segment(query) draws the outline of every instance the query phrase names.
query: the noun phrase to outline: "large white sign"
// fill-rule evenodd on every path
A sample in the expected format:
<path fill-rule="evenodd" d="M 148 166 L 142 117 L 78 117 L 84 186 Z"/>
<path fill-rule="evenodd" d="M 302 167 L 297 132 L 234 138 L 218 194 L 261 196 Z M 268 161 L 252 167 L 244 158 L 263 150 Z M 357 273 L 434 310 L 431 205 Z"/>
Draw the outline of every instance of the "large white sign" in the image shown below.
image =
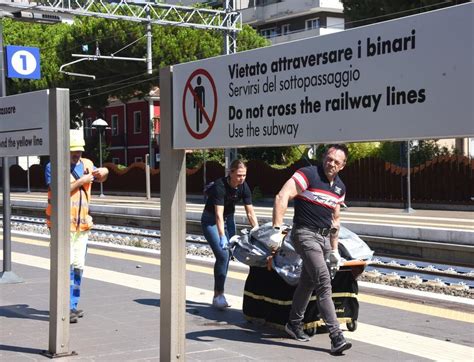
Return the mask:
<path fill-rule="evenodd" d="M 4 97 L 0 97 L 0 157 L 11 156 L 44 155 L 49 154 L 49 89 L 40 91 Z"/>
<path fill-rule="evenodd" d="M 178 149 L 303 144 L 354 141 L 441 138 L 474 136 L 474 39 L 474 2 L 450 8 L 337 33 L 231 55 L 173 66 L 173 147 Z"/>

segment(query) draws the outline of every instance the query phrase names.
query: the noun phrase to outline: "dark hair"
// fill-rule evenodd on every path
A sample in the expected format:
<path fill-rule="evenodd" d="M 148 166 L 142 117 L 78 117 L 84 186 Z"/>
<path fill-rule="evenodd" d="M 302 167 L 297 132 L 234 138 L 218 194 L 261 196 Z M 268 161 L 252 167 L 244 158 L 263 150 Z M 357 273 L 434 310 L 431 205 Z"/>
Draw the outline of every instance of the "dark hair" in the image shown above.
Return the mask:
<path fill-rule="evenodd" d="M 330 149 L 332 148 L 344 152 L 346 159 L 346 161 L 349 155 L 349 151 L 346 145 L 344 144 L 330 144 L 327 148 L 325 153 L 327 154 Z"/>
<path fill-rule="evenodd" d="M 245 169 L 247 168 L 246 164 L 241 160 L 237 159 L 233 161 L 232 161 L 231 165 L 230 163 L 229 171 L 232 172 L 240 168 L 245 168 Z"/>

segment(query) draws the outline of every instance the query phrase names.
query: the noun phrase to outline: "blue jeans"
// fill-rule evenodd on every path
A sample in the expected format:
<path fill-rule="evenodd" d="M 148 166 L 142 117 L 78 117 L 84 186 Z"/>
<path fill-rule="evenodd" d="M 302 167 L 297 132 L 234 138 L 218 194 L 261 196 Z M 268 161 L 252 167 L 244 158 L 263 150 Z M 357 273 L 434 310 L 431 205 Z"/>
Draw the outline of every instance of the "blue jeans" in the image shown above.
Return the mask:
<path fill-rule="evenodd" d="M 87 252 L 87 247 L 89 232 L 89 230 L 85 231 L 70 232 L 70 309 L 77 310 L 81 292 L 81 285 L 83 272 L 85 264 L 85 259 Z"/>
<path fill-rule="evenodd" d="M 230 251 L 227 249 L 223 250 L 220 246 L 220 240 L 216 222 L 216 218 L 214 214 L 204 211 L 201 218 L 201 224 L 204 235 L 215 256 L 214 273 L 214 288 L 215 292 L 222 293 L 224 292 L 224 288 L 230 257 Z M 236 231 L 236 228 L 233 214 L 224 216 L 224 225 L 225 233 L 228 239 L 235 235 Z"/>

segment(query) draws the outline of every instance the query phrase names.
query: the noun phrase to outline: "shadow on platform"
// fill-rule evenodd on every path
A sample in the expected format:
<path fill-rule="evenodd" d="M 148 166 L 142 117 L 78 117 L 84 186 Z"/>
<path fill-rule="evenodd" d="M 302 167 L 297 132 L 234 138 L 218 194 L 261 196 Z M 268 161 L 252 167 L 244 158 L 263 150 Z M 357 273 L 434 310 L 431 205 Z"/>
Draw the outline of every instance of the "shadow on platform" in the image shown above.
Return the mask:
<path fill-rule="evenodd" d="M 49 321 L 49 311 L 38 310 L 34 308 L 29 307 L 29 305 L 25 304 L 15 304 L 17 305 L 0 306 L 0 317 L 13 318 L 18 318 L 31 319 L 43 321 Z"/>

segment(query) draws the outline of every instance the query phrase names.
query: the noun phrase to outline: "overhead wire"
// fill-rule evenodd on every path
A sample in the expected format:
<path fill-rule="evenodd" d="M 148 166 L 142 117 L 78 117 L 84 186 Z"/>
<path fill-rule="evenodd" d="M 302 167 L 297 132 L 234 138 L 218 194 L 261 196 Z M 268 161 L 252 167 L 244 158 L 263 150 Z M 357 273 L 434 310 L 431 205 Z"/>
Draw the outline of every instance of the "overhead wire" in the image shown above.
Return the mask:
<path fill-rule="evenodd" d="M 78 95 L 82 93 L 87 93 L 93 90 L 95 90 L 103 88 L 112 86 L 118 84 L 120 84 L 135 78 L 141 77 L 148 74 L 146 72 L 142 72 L 138 74 L 137 75 L 114 82 L 94 87 L 90 87 L 82 89 L 75 89 L 72 93 L 71 91 L 71 95 Z"/>
<path fill-rule="evenodd" d="M 453 0 L 447 0 L 434 4 L 430 4 L 410 9 L 400 11 L 357 20 L 342 23 L 339 25 L 345 25 L 358 23 L 366 21 L 375 20 L 403 14 L 410 13 L 435 7 L 448 4 L 453 2 Z M 118 90 L 126 88 L 133 85 L 131 84 L 126 86 L 117 88 L 107 91 L 84 97 L 77 98 L 74 100 L 81 100 L 101 95 Z M 91 87 L 81 90 L 82 93 L 86 92 L 90 92 L 94 90 L 105 88 L 112 85 L 122 83 L 119 81 L 95 87 Z M 120 35 L 114 35 L 116 36 L 100 37 L 90 41 L 90 43 L 94 43 L 98 40 L 103 40 L 116 38 Z M 152 77 L 145 80 L 140 81 L 135 84 L 143 83 L 150 80 L 154 78 L 160 78 L 158 77 Z M 125 34 L 128 35 L 136 33 L 134 32 L 130 32 Z M 117 77 L 124 75 L 122 74 L 117 74 Z M 143 73 L 136 76 L 137 77 L 143 75 Z M 89 82 L 94 82 L 94 80 L 90 80 Z M 157 69 L 154 69 L 153 72 L 157 71 Z M 127 79 L 131 79 L 135 77 L 131 77 Z M 111 76 L 112 78 L 116 76 Z"/>
<path fill-rule="evenodd" d="M 112 90 L 104 91 L 106 92 L 97 93 L 92 95 L 88 95 L 88 96 L 71 99 L 71 101 L 79 101 L 85 99 L 91 98 L 102 95 L 111 93 L 123 89 L 139 84 L 151 81 L 152 79 L 156 79 L 159 80 L 159 76 L 154 76 L 156 77 L 151 77 L 148 79 L 147 79 L 129 84 L 125 86 L 116 88 Z"/>

